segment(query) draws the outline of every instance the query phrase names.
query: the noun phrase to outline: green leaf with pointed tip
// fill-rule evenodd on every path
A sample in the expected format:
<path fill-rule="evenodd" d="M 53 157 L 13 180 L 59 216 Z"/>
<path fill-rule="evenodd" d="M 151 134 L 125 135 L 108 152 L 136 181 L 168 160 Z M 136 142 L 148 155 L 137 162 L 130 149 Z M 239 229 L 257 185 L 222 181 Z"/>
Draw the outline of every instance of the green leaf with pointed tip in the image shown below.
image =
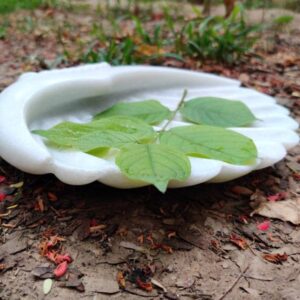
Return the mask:
<path fill-rule="evenodd" d="M 131 103 L 122 102 L 114 104 L 113 106 L 95 116 L 94 119 L 99 119 L 101 118 L 114 116 L 118 115 L 118 116 L 122 115 L 134 117 L 138 118 L 149 124 L 153 125 L 158 124 L 164 120 L 170 118 L 172 112 L 168 108 L 164 106 L 159 102 L 155 100 L 147 100 L 139 102 L 129 102 Z"/>
<path fill-rule="evenodd" d="M 152 127 L 151 126 L 136 118 L 122 116 L 117 117 L 112 117 L 101 120 L 95 121 L 89 123 L 81 124 L 69 122 L 63 122 L 48 130 L 36 130 L 32 133 L 38 134 L 48 139 L 48 141 L 58 146 L 80 150 L 84 152 L 88 152 L 98 148 L 108 148 L 112 147 L 119 148 L 127 144 L 148 142 L 154 139 L 156 135 Z"/>
<path fill-rule="evenodd" d="M 225 127 L 236 127 L 245 126 L 251 124 L 256 119 L 248 107 L 242 102 L 219 98 L 211 97 L 201 97 L 186 101 L 180 111 L 184 118 L 189 121 L 198 124 L 210 125 L 214 126 Z"/>
<path fill-rule="evenodd" d="M 218 127 L 201 125 L 192 125 L 190 126 L 186 126 L 176 127 L 160 135 L 160 143 L 167 145 L 183 152 L 188 155 L 219 160 L 236 165 L 252 165 L 257 157 L 257 150 L 254 142 L 250 139 L 238 133 L 231 130 Z"/>
<path fill-rule="evenodd" d="M 162 192 L 166 191 L 169 181 L 173 179 L 183 181 L 187 179 L 190 175 L 191 169 L 190 163 L 187 157 L 182 153 L 173 148 L 159 144 L 148 144 L 146 145 L 131 145 L 123 148 L 116 159 L 116 163 L 125 176 L 131 179 L 144 181 L 153 184 L 156 188 Z"/>

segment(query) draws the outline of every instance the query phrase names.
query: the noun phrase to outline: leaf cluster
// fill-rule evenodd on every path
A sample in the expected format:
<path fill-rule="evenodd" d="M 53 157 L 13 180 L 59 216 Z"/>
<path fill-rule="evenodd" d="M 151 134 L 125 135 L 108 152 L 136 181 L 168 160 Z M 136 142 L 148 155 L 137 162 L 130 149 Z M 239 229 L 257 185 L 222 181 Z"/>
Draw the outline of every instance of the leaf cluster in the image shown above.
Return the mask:
<path fill-rule="evenodd" d="M 184 96 L 174 113 L 155 99 L 128 103 L 118 103 L 96 115 L 91 122 L 82 124 L 67 122 L 63 122 L 47 130 L 36 130 L 32 132 L 46 138 L 50 145 L 58 148 L 78 150 L 99 157 L 104 157 L 112 149 L 117 149 L 116 164 L 124 175 L 131 179 L 144 181 L 155 185 L 161 192 L 165 191 L 170 180 L 186 181 L 191 173 L 191 168 L 189 156 L 220 160 L 231 164 L 242 165 L 252 164 L 255 160 L 257 155 L 256 147 L 252 140 L 225 127 L 249 125 L 256 119 L 249 109 L 242 102 L 211 97 L 197 98 L 184 102 Z M 166 129 L 178 112 L 185 121 L 194 123 L 194 125 L 180 126 L 169 129 Z M 160 131 L 155 131 L 152 125 L 157 125 L 166 122 Z"/>

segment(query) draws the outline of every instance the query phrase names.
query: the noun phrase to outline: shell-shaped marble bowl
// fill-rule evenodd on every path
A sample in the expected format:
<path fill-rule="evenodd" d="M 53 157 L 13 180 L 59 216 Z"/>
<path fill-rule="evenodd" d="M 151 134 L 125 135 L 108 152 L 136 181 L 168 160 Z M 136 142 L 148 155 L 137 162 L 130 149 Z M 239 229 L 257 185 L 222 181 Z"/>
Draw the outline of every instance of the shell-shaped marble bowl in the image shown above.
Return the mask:
<path fill-rule="evenodd" d="M 114 162 L 114 158 L 101 159 L 81 152 L 56 150 L 46 146 L 40 137 L 30 133 L 34 129 L 47 129 L 62 121 L 86 122 L 91 120 L 92 116 L 119 101 L 141 101 L 147 99 L 157 99 L 164 105 L 174 110 L 178 104 L 184 89 L 188 90 L 188 100 L 194 97 L 211 96 L 240 100 L 245 103 L 258 119 L 250 128 L 231 128 L 253 139 L 258 150 L 258 157 L 255 164 L 250 166 L 243 166 L 233 165 L 217 160 L 190 157 L 192 169 L 190 178 L 183 182 L 171 181 L 168 187 L 178 187 L 189 186 L 205 182 L 222 182 L 237 178 L 252 171 L 270 166 L 279 161 L 286 155 L 286 151 L 298 143 L 299 139 L 295 131 L 298 127 L 298 123 L 288 116 L 288 110 L 278 105 L 273 98 L 250 89 L 240 87 L 240 82 L 209 74 L 161 67 L 139 66 L 132 66 L 112 67 L 108 64 L 102 63 L 59 70 L 47 71 L 36 73 L 27 73 L 21 76 L 19 80 L 3 91 L 0 96 L 0 154 L 7 162 L 24 171 L 35 174 L 53 173 L 62 181 L 69 184 L 78 185 L 87 184 L 97 180 L 105 184 L 120 188 L 130 188 L 148 185 L 147 183 L 131 180 L 123 176 Z M 177 116 L 170 126 L 184 125 L 183 121 Z"/>

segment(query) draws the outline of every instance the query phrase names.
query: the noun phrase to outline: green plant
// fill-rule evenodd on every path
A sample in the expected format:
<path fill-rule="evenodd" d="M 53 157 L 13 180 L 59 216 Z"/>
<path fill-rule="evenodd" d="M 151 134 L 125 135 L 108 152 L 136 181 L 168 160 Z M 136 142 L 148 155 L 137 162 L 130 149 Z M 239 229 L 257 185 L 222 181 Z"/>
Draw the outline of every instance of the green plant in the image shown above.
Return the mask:
<path fill-rule="evenodd" d="M 147 18 L 143 16 L 133 14 L 130 10 L 137 5 L 137 1 L 130 1 L 131 5 L 126 14 L 116 14 L 116 11 L 109 11 L 108 16 L 109 24 L 100 22 L 92 25 L 91 35 L 98 40 L 90 45 L 81 57 L 82 62 L 93 62 L 106 61 L 114 65 L 144 63 L 149 64 L 158 64 L 168 57 L 178 60 L 183 60 L 184 57 L 190 57 L 194 59 L 211 59 L 233 63 L 240 58 L 251 49 L 256 40 L 256 33 L 260 30 L 260 26 L 254 25 L 247 25 L 244 19 L 243 6 L 237 5 L 229 18 L 217 17 L 213 17 L 203 18 L 199 13 L 197 18 L 188 21 L 180 12 L 175 13 L 174 9 L 164 4 L 162 7 L 162 12 L 158 13 L 158 20 L 150 26 L 147 22 Z M 117 7 L 123 13 L 124 7 Z M 122 28 L 123 21 L 126 25 L 126 29 Z"/>
<path fill-rule="evenodd" d="M 6 28 L 4 26 L 0 26 L 0 39 L 4 39 L 6 36 Z"/>
<path fill-rule="evenodd" d="M 166 51 L 163 49 L 165 42 L 162 36 L 161 28 L 159 25 L 155 26 L 154 30 L 151 34 L 145 30 L 139 20 L 136 20 L 136 34 L 132 36 L 127 36 L 118 38 L 105 35 L 101 28 L 97 27 L 93 27 L 93 34 L 97 35 L 99 39 L 99 43 L 90 46 L 81 57 L 81 60 L 86 63 L 93 63 L 105 61 L 113 65 L 120 65 L 146 63 L 154 63 L 163 58 L 169 57 L 178 60 L 182 60 L 181 55 L 171 52 Z"/>
<path fill-rule="evenodd" d="M 0 25 L 0 39 L 5 39 L 5 38 L 7 34 L 7 30 L 9 26 L 9 21 L 6 19 L 4 19 L 2 23 Z"/>
<path fill-rule="evenodd" d="M 156 24 L 154 27 L 152 34 L 143 27 L 142 22 L 141 20 L 135 17 L 133 17 L 133 19 L 135 26 L 136 33 L 143 43 L 151 45 L 155 45 L 159 47 L 161 47 L 163 42 L 162 32 L 162 28 L 160 24 Z"/>
<path fill-rule="evenodd" d="M 272 23 L 273 27 L 278 30 L 283 29 L 288 25 L 294 20 L 294 17 L 290 15 L 283 15 L 274 19 Z"/>
<path fill-rule="evenodd" d="M 202 20 L 193 20 L 187 23 L 181 33 L 181 51 L 184 52 L 193 57 L 198 57 L 203 59 L 207 58 L 211 59 L 220 60 L 230 63 L 234 62 L 251 49 L 257 38 L 254 34 L 260 30 L 260 26 L 256 25 L 247 25 L 244 19 L 243 9 L 242 6 L 237 5 L 229 18 L 219 17 L 209 17 Z"/>
<path fill-rule="evenodd" d="M 107 44 L 95 50 L 93 46 L 86 51 L 82 57 L 82 61 L 86 63 L 90 63 L 103 62 L 103 61 L 108 62 L 113 65 L 118 65 L 138 63 L 139 61 L 135 58 L 134 53 L 136 46 L 131 38 L 126 38 L 120 41 L 114 39 L 110 39 Z"/>
<path fill-rule="evenodd" d="M 236 132 L 223 128 L 233 124 L 234 120 L 229 121 L 242 107 L 243 112 L 240 116 L 240 124 L 247 124 L 255 118 L 244 104 L 236 101 L 232 102 L 214 98 L 210 98 L 211 108 L 207 103 L 207 98 L 199 98 L 185 102 L 186 90 L 175 111 L 172 112 L 157 101 L 153 100 L 131 103 L 118 103 L 95 116 L 93 121 L 85 124 L 79 124 L 68 122 L 63 122 L 48 130 L 36 130 L 32 132 L 46 138 L 51 146 L 67 149 L 69 148 L 85 152 L 98 157 L 105 157 L 106 153 L 112 148 L 117 151 L 115 162 L 125 176 L 132 179 L 144 181 L 155 185 L 161 192 L 165 191 L 170 180 L 185 180 L 191 175 L 191 168 L 188 156 L 200 157 L 220 160 L 228 163 L 240 165 L 251 165 L 255 160 L 258 152 L 252 140 Z M 193 120 L 198 125 L 180 126 L 167 130 L 168 126 L 178 112 L 184 117 L 190 117 L 189 105 L 191 102 L 196 115 L 201 117 Z M 225 123 L 220 124 L 218 114 L 210 114 L 216 108 L 220 110 Z M 168 120 L 160 130 L 155 131 L 151 125 L 160 124 L 164 119 Z M 207 115 L 203 118 L 203 109 L 207 110 Z"/>

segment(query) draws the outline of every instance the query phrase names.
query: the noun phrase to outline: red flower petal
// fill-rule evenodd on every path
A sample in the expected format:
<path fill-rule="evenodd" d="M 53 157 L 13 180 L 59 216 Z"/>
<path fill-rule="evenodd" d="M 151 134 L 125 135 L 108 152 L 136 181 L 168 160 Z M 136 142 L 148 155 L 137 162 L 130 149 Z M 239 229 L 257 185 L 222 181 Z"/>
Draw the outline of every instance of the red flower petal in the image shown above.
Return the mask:
<path fill-rule="evenodd" d="M 6 181 L 6 177 L 4 176 L 0 176 L 0 183 L 1 183 Z"/>
<path fill-rule="evenodd" d="M 65 261 L 68 263 L 71 263 L 72 262 L 72 258 L 67 254 L 63 255 L 59 254 L 57 254 L 55 258 L 55 263 L 58 264 L 59 264 Z"/>
<path fill-rule="evenodd" d="M 53 272 L 55 273 L 53 274 L 57 277 L 60 277 L 64 275 L 66 272 L 68 267 L 68 263 L 65 261 L 61 263 L 60 263 Z"/>
<path fill-rule="evenodd" d="M 273 195 L 268 196 L 267 199 L 268 201 L 272 202 L 279 201 L 286 198 L 287 197 L 287 193 L 285 192 L 279 192 L 281 193 L 277 193 Z"/>
<path fill-rule="evenodd" d="M 55 252 L 51 251 L 50 251 L 45 254 L 45 255 L 50 261 L 55 262 L 56 254 Z"/>
<path fill-rule="evenodd" d="M 4 201 L 6 197 L 6 194 L 2 193 L 0 193 L 0 202 Z"/>
<path fill-rule="evenodd" d="M 262 231 L 267 231 L 270 227 L 270 221 L 268 220 L 265 221 L 257 225 L 257 228 Z"/>

